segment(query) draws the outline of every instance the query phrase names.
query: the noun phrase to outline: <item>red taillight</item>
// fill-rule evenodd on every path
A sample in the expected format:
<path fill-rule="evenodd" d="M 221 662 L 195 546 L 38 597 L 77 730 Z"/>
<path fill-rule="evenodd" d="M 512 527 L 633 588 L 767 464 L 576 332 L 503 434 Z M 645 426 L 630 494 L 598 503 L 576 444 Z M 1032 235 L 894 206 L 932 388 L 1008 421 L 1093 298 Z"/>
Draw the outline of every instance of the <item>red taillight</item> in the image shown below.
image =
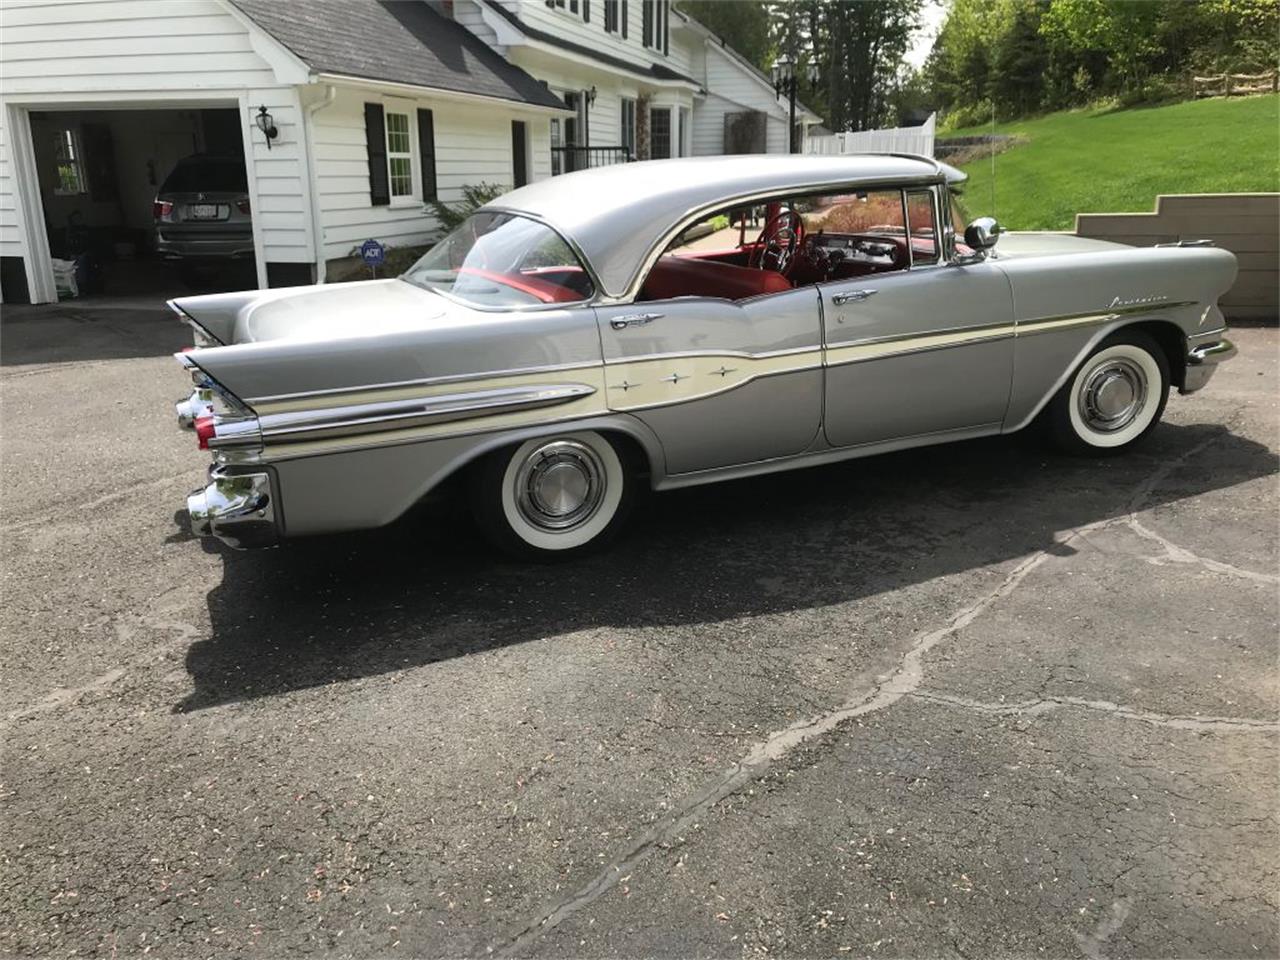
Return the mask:
<path fill-rule="evenodd" d="M 153 217 L 156 219 L 161 219 L 170 215 L 174 204 L 170 201 L 157 199 L 153 201 Z"/>
<path fill-rule="evenodd" d="M 209 449 L 209 441 L 215 437 L 215 418 L 210 416 L 205 417 L 200 417 L 195 420 L 195 431 L 198 441 L 199 449 L 204 450 Z"/>
<path fill-rule="evenodd" d="M 240 213 L 247 215 L 249 215 L 251 211 L 250 201 L 247 197 L 236 200 L 236 206 Z"/>

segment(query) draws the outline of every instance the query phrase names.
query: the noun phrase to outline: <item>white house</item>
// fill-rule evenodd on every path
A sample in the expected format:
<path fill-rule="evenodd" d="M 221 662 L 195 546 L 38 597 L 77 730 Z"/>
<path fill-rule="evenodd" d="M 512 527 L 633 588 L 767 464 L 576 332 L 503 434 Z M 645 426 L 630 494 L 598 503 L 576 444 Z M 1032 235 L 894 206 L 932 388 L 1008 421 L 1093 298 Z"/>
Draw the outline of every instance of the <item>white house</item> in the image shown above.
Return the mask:
<path fill-rule="evenodd" d="M 65 3 L 5 0 L 0 11 L 0 280 L 5 302 L 56 300 L 52 260 L 87 244 L 125 256 L 147 249 L 155 191 L 178 158 L 199 152 L 243 154 L 249 190 L 258 285 L 275 286 L 324 280 L 332 261 L 350 257 L 363 240 L 376 239 L 390 247 L 423 245 L 439 233 L 425 201 L 457 199 L 464 185 L 483 182 L 512 186 L 587 165 L 639 158 L 787 149 L 787 110 L 763 75 L 699 24 L 671 9 L 668 0 L 126 0 Z M 267 137 L 256 118 L 267 113 L 276 136 Z M 799 126 L 816 124 L 818 117 L 800 107 Z"/>

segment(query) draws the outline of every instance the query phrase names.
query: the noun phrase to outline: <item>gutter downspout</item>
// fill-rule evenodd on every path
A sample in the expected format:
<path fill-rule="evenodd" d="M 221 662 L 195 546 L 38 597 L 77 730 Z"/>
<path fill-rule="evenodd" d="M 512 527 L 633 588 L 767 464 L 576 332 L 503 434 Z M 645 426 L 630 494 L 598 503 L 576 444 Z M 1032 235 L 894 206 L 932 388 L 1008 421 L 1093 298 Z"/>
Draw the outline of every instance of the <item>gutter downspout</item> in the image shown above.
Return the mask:
<path fill-rule="evenodd" d="M 306 105 L 304 109 L 307 145 L 308 174 L 311 209 L 312 242 L 316 258 L 315 264 L 316 268 L 315 282 L 320 285 L 326 282 L 327 268 L 324 253 L 322 214 L 318 178 L 318 164 L 316 155 L 314 129 L 314 116 L 322 109 L 332 104 L 336 98 L 336 87 L 332 84 L 326 84 L 324 98 L 314 103 Z"/>

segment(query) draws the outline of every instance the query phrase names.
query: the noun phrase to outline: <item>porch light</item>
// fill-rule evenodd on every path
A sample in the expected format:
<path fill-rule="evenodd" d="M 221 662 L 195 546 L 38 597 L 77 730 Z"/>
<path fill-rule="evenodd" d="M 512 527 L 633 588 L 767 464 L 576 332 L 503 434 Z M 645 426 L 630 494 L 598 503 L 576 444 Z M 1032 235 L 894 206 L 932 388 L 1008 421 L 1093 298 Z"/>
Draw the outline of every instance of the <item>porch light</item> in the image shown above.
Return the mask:
<path fill-rule="evenodd" d="M 278 136 L 278 130 L 274 122 L 274 118 L 267 110 L 266 106 L 260 106 L 258 113 L 254 119 L 257 127 L 265 136 L 268 149 L 271 149 L 271 141 Z"/>
<path fill-rule="evenodd" d="M 794 63 L 789 55 L 783 54 L 774 61 L 771 67 L 772 80 L 775 88 L 779 89 L 793 77 Z"/>
<path fill-rule="evenodd" d="M 586 92 L 586 97 L 588 104 L 593 106 L 597 96 L 597 87 L 593 84 L 589 91 Z"/>

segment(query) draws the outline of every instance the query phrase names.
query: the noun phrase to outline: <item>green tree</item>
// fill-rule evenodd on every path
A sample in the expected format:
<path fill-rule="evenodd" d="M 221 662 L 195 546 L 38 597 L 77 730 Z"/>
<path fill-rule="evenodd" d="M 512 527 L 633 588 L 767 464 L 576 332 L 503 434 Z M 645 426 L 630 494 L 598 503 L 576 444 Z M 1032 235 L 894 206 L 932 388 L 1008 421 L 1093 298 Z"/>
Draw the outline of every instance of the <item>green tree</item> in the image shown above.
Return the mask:
<path fill-rule="evenodd" d="M 761 69 L 767 71 L 772 60 L 772 48 L 768 4 L 755 0 L 681 0 L 677 9 L 690 16 L 713 32 L 727 44 Z"/>

